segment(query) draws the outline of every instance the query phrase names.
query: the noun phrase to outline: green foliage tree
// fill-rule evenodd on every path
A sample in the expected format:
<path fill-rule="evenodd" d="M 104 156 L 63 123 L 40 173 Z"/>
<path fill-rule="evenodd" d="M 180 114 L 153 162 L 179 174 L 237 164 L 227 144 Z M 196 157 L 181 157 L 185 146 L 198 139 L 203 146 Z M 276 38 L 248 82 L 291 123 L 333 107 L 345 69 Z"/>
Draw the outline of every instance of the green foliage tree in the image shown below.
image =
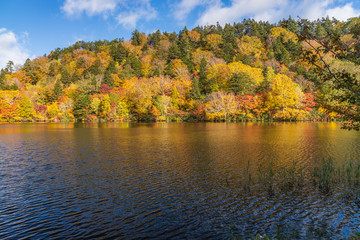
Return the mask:
<path fill-rule="evenodd" d="M 123 60 L 125 60 L 128 54 L 128 52 L 123 46 L 121 42 L 119 43 L 115 43 L 111 45 L 110 50 L 110 54 L 114 60 L 120 64 L 121 64 Z"/>
<path fill-rule="evenodd" d="M 202 58 L 200 65 L 199 74 L 199 84 L 200 90 L 202 94 L 205 94 L 209 92 L 209 88 L 207 82 L 207 75 L 206 70 L 207 62 L 205 58 Z"/>
<path fill-rule="evenodd" d="M 97 58 L 91 66 L 90 65 L 89 72 L 94 75 L 98 75 L 101 74 L 101 61 L 98 59 Z"/>
<path fill-rule="evenodd" d="M 281 37 L 280 37 L 276 39 L 274 45 L 274 52 L 276 60 L 282 63 L 287 64 L 291 62 L 289 53 L 282 42 Z"/>
<path fill-rule="evenodd" d="M 229 81 L 230 83 L 229 90 L 233 92 L 238 95 L 254 94 L 255 92 L 255 84 L 249 76 L 248 74 L 244 73 L 236 73 L 231 77 Z"/>
<path fill-rule="evenodd" d="M 2 68 L 0 71 L 0 90 L 4 90 L 5 88 L 5 72 Z"/>
<path fill-rule="evenodd" d="M 72 81 L 71 76 L 67 69 L 63 68 L 65 69 L 62 69 L 61 73 L 61 77 L 60 80 L 65 87 L 70 85 Z"/>
<path fill-rule="evenodd" d="M 77 71 L 75 71 L 72 76 L 71 79 L 71 83 L 75 83 L 81 80 L 81 78 Z"/>
<path fill-rule="evenodd" d="M 192 86 L 190 96 L 193 99 L 199 99 L 201 95 L 199 86 L 199 82 L 197 78 L 193 78 L 192 81 Z"/>
<path fill-rule="evenodd" d="M 181 57 L 181 53 L 179 48 L 177 44 L 175 42 L 173 43 L 172 44 L 169 49 L 169 53 L 168 56 L 170 60 L 175 59 L 180 59 Z"/>
<path fill-rule="evenodd" d="M 137 77 L 141 77 L 142 75 L 142 66 L 141 62 L 136 56 L 133 52 L 132 54 L 130 54 L 127 60 L 128 64 L 130 64 L 131 67 L 135 76 Z"/>
<path fill-rule="evenodd" d="M 136 46 L 140 46 L 141 44 L 141 33 L 137 30 L 135 30 L 132 34 L 132 39 L 131 37 L 132 43 L 132 44 Z"/>
<path fill-rule="evenodd" d="M 53 101 L 56 101 L 59 97 L 60 96 L 64 94 L 63 89 L 61 85 L 61 82 L 60 81 L 56 81 L 55 86 L 54 84 L 53 95 Z"/>
<path fill-rule="evenodd" d="M 84 121 L 91 111 L 90 106 L 91 102 L 90 99 L 90 95 L 85 93 L 81 93 L 77 95 L 76 96 L 74 100 L 74 108 L 73 112 L 74 116 L 77 121 Z"/>
<path fill-rule="evenodd" d="M 113 88 L 114 86 L 114 80 L 110 71 L 108 70 L 106 70 L 104 74 L 103 83 L 103 84 L 107 84 L 109 87 Z"/>

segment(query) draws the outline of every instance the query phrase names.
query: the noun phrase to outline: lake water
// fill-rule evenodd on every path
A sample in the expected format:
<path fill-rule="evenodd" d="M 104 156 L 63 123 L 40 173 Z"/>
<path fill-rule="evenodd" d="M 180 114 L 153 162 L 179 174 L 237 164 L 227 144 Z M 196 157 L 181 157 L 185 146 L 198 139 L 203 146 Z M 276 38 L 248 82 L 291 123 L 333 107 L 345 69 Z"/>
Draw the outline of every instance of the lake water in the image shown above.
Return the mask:
<path fill-rule="evenodd" d="M 331 157 L 337 163 L 360 159 L 360 132 L 341 130 L 339 125 L 334 123 L 276 123 L 272 124 L 210 123 L 160 123 L 144 124 L 122 123 L 86 124 L 52 124 L 0 124 L 0 239 L 126 239 L 143 238 L 166 239 L 226 239 L 251 236 L 284 234 L 289 237 L 306 239 L 321 236 L 338 238 L 347 237 L 360 230 L 360 200 L 356 198 L 346 199 L 341 194 L 341 188 L 325 194 L 308 181 L 308 177 L 315 163 Z M 281 188 L 281 173 L 292 166 L 301 175 L 304 185 L 288 190 Z M 272 192 L 266 189 L 271 175 Z"/>

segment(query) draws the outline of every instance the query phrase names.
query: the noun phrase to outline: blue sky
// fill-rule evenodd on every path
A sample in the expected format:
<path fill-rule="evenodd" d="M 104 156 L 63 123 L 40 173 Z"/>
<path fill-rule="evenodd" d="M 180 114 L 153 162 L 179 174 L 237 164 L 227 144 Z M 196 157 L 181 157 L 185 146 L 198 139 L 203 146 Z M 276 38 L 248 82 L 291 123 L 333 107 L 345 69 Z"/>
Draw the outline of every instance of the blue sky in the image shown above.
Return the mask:
<path fill-rule="evenodd" d="M 26 58 L 33 58 L 47 54 L 58 47 L 62 48 L 74 43 L 79 40 L 89 41 L 120 38 L 129 39 L 134 28 L 147 33 L 158 30 L 172 32 L 181 30 L 185 25 L 190 29 L 198 25 L 214 24 L 218 21 L 221 25 L 240 21 L 244 18 L 252 18 L 274 22 L 289 16 L 299 16 L 310 19 L 315 19 L 327 16 L 334 17 L 340 20 L 345 20 L 350 17 L 360 16 L 360 0 L 171 0 L 158 1 L 154 0 L 0 0 L 0 68 L 4 67 L 8 61 L 12 60 L 15 64 L 23 64 Z"/>

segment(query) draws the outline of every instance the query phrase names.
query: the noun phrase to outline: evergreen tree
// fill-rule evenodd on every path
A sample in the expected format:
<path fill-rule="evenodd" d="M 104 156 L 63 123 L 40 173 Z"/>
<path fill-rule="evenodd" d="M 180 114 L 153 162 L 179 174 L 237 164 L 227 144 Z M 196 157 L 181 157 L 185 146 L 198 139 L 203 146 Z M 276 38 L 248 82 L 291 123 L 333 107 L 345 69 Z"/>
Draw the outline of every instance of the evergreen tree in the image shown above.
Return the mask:
<path fill-rule="evenodd" d="M 0 74 L 0 90 L 4 90 L 5 88 L 5 72 L 2 68 Z"/>
<path fill-rule="evenodd" d="M 173 42 L 169 49 L 169 54 L 168 56 L 170 60 L 175 59 L 179 59 L 181 55 L 180 49 L 179 49 L 178 45 L 174 42 Z"/>
<path fill-rule="evenodd" d="M 110 54 L 114 60 L 120 64 L 121 64 L 124 59 L 126 59 L 127 55 L 128 55 L 128 51 L 124 48 L 121 42 L 119 43 L 115 43 L 111 45 L 110 50 Z"/>
<path fill-rule="evenodd" d="M 135 46 L 140 46 L 141 44 L 141 33 L 137 30 L 135 30 L 132 34 L 132 39 L 131 37 L 132 42 L 131 43 Z"/>
<path fill-rule="evenodd" d="M 114 80 L 112 76 L 110 71 L 108 70 L 106 70 L 104 74 L 103 83 L 103 84 L 107 84 L 109 87 L 113 88 L 114 86 Z"/>
<path fill-rule="evenodd" d="M 173 65 L 171 61 L 167 64 L 167 65 L 164 72 L 166 74 L 164 75 L 168 75 L 172 77 L 173 77 L 173 72 L 172 71 Z"/>
<path fill-rule="evenodd" d="M 53 62 L 52 62 L 49 67 L 49 76 L 54 77 L 56 75 L 55 68 L 56 64 Z M 25 65 L 24 66 L 25 68 Z"/>
<path fill-rule="evenodd" d="M 71 82 L 74 83 L 78 82 L 81 78 L 77 71 L 75 71 L 71 78 Z"/>
<path fill-rule="evenodd" d="M 88 115 L 90 112 L 90 106 L 91 102 L 90 99 L 90 95 L 85 93 L 81 93 L 77 95 L 76 96 L 74 100 L 74 111 L 73 109 L 74 116 L 77 121 L 80 121 L 85 120 L 85 119 Z"/>
<path fill-rule="evenodd" d="M 223 59 L 228 63 L 232 62 L 233 60 L 234 54 L 235 56 L 235 51 L 232 44 L 228 42 L 226 42 L 222 50 L 221 54 Z"/>
<path fill-rule="evenodd" d="M 113 74 L 117 73 L 116 64 L 116 62 L 114 61 L 110 61 L 108 65 L 106 70 Z"/>
<path fill-rule="evenodd" d="M 71 81 L 71 76 L 69 72 L 68 73 L 67 69 L 64 68 L 61 72 L 61 77 L 60 81 L 62 82 L 65 87 L 70 85 Z"/>
<path fill-rule="evenodd" d="M 255 90 L 255 85 L 254 83 L 248 75 L 244 73 L 239 73 L 241 74 L 235 74 L 229 79 L 230 85 L 229 90 L 239 95 L 254 94 Z"/>
<path fill-rule="evenodd" d="M 31 61 L 29 58 L 27 58 L 23 66 L 23 69 L 26 73 L 30 73 L 32 69 L 31 64 L 32 66 Z"/>
<path fill-rule="evenodd" d="M 142 52 L 146 52 L 148 49 L 148 45 L 146 41 L 143 45 L 143 47 L 141 49 Z"/>
<path fill-rule="evenodd" d="M 114 75 L 117 71 L 116 69 L 116 65 L 115 61 L 110 61 L 106 70 L 105 71 L 104 75 L 103 84 L 107 84 L 109 87 L 113 88 L 114 86 L 114 80 L 112 76 L 113 73 Z"/>
<path fill-rule="evenodd" d="M 59 80 L 57 80 L 54 87 L 53 92 L 53 99 L 51 100 L 56 101 L 59 97 L 59 96 L 63 95 L 63 89 Z"/>
<path fill-rule="evenodd" d="M 14 62 L 10 60 L 10 62 L 9 60 L 6 66 L 7 71 L 10 73 L 14 72 L 15 68 L 14 70 Z"/>
<path fill-rule="evenodd" d="M 286 64 L 290 62 L 290 56 L 288 52 L 284 46 L 281 40 L 281 37 L 279 37 L 275 40 L 274 47 L 274 51 L 275 59 L 280 62 Z"/>
<path fill-rule="evenodd" d="M 150 34 L 149 41 L 149 45 L 154 46 L 152 47 L 157 48 L 159 43 L 161 39 L 161 34 L 160 30 L 158 30 L 154 33 Z"/>
<path fill-rule="evenodd" d="M 182 59 L 182 60 L 187 67 L 189 72 L 190 73 L 192 74 L 193 73 L 195 69 L 193 64 L 190 59 L 191 58 L 185 57 L 183 58 Z"/>
<path fill-rule="evenodd" d="M 97 58 L 91 66 L 90 65 L 89 72 L 94 75 L 98 75 L 101 74 L 101 61 L 98 59 Z"/>
<path fill-rule="evenodd" d="M 224 42 L 232 45 L 232 48 L 236 48 L 237 46 L 237 44 L 235 34 L 235 28 L 229 24 L 226 24 L 223 30 L 222 34 L 222 38 L 224 41 Z"/>
<path fill-rule="evenodd" d="M 85 66 L 85 61 L 83 57 L 79 57 L 77 60 L 76 64 L 77 68 L 84 68 Z"/>
<path fill-rule="evenodd" d="M 201 93 L 204 94 L 208 91 L 206 91 L 207 87 L 207 83 L 206 70 L 207 62 L 205 58 L 202 58 L 200 65 L 199 74 L 199 85 Z"/>
<path fill-rule="evenodd" d="M 142 66 L 141 62 L 136 56 L 133 52 L 128 58 L 128 61 L 130 65 L 133 70 L 136 77 L 141 77 L 142 75 Z"/>
<path fill-rule="evenodd" d="M 315 31 L 316 38 L 321 40 L 322 39 L 327 35 L 327 33 L 325 29 L 322 25 L 321 22 L 317 22 L 316 24 Z"/>
<path fill-rule="evenodd" d="M 294 33 L 298 32 L 299 28 L 299 26 L 297 22 L 293 19 L 292 19 L 290 15 L 289 19 L 285 20 L 285 19 L 279 22 L 279 25 L 284 28 Z"/>
<path fill-rule="evenodd" d="M 190 96 L 193 99 L 199 99 L 201 94 L 200 93 L 199 83 L 198 79 L 194 77 L 192 80 L 192 86 Z"/>
<path fill-rule="evenodd" d="M 122 80 L 131 78 L 135 76 L 134 71 L 130 64 L 125 64 L 124 68 L 123 69 L 119 75 L 119 78 L 122 79 Z"/>
<path fill-rule="evenodd" d="M 191 45 L 188 37 L 186 35 L 182 37 L 181 38 L 179 41 L 179 57 L 177 57 L 182 59 L 182 60 L 186 58 L 190 58 L 191 52 Z"/>

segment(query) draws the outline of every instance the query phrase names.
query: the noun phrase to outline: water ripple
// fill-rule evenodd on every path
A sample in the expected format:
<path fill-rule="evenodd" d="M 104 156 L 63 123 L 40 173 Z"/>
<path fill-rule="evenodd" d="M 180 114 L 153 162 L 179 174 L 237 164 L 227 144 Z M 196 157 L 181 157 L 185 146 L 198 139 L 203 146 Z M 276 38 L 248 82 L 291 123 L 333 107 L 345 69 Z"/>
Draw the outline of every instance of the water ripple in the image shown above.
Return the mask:
<path fill-rule="evenodd" d="M 292 125 L 282 124 L 274 125 L 210 124 L 191 124 L 137 125 L 130 128 L 109 125 L 110 128 L 89 126 L 74 129 L 71 124 L 56 128 L 52 125 L 0 125 L 0 239 L 126 239 L 143 238 L 166 239 L 223 239 L 235 237 L 249 237 L 258 234 L 275 234 L 278 227 L 284 227 L 284 232 L 298 231 L 301 238 L 307 239 L 308 227 L 323 222 L 335 229 L 331 234 L 335 237 L 349 236 L 353 231 L 359 231 L 359 200 L 344 201 L 342 189 L 338 189 L 331 195 L 326 196 L 307 180 L 310 171 L 320 159 L 331 157 L 340 163 L 360 156 L 360 137 L 358 133 L 338 130 L 326 130 L 326 124 L 320 128 L 315 124 L 307 123 Z M 303 176 L 303 185 L 288 189 L 284 180 L 290 169 Z"/>

